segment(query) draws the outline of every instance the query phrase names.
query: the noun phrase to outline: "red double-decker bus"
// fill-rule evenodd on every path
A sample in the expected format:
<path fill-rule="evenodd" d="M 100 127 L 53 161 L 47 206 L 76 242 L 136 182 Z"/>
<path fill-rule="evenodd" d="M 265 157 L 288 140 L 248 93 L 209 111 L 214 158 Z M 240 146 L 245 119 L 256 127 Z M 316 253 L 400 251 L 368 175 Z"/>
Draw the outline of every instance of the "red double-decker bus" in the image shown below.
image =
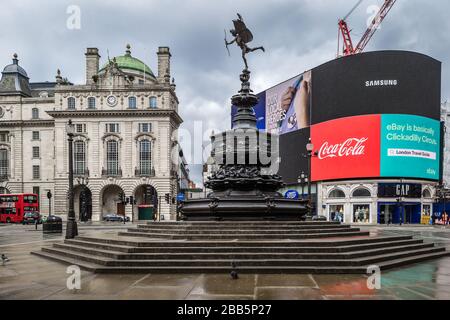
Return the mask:
<path fill-rule="evenodd" d="M 39 212 L 39 203 L 37 194 L 0 194 L 0 223 L 22 223 L 24 218 L 24 214 L 28 212 Z"/>

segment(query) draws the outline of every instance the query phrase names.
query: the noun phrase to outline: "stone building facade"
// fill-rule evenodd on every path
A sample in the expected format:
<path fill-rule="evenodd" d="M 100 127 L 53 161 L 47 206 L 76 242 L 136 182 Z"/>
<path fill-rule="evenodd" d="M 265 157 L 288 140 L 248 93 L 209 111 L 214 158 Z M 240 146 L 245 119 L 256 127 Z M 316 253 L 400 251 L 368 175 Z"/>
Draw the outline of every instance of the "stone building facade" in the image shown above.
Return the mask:
<path fill-rule="evenodd" d="M 5 67 L 0 82 L 0 193 L 36 193 L 40 195 L 41 212 L 45 215 L 52 209 L 53 213 L 65 217 L 68 211 L 68 147 L 66 126 L 70 118 L 75 126 L 75 134 L 73 146 L 74 158 L 75 211 L 78 219 L 97 221 L 109 213 L 125 214 L 134 221 L 150 219 L 159 213 L 161 219 L 174 219 L 176 211 L 175 197 L 177 192 L 178 161 L 172 160 L 177 141 L 176 132 L 182 120 L 178 114 L 178 102 L 175 83 L 171 81 L 170 64 L 171 54 L 168 47 L 160 47 L 157 52 L 158 64 L 158 74 L 154 74 L 146 64 L 132 55 L 128 44 L 125 54 L 108 60 L 101 67 L 99 49 L 88 47 L 85 54 L 86 64 L 86 83 L 74 85 L 64 78 L 58 69 L 55 82 L 30 83 L 27 73 L 20 65 L 16 54 L 12 64 Z M 52 191 L 53 197 L 50 204 L 46 196 L 48 190 Z M 164 200 L 169 193 L 169 204 Z"/>

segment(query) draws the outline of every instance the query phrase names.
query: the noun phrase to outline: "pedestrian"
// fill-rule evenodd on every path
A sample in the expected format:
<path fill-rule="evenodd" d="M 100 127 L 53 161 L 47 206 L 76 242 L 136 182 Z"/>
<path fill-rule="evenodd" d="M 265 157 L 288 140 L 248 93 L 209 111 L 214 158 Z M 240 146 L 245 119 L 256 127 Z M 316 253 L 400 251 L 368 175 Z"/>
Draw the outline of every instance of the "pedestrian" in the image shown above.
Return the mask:
<path fill-rule="evenodd" d="M 38 220 L 40 219 L 35 219 L 35 230 L 39 229 L 38 228 Z"/>

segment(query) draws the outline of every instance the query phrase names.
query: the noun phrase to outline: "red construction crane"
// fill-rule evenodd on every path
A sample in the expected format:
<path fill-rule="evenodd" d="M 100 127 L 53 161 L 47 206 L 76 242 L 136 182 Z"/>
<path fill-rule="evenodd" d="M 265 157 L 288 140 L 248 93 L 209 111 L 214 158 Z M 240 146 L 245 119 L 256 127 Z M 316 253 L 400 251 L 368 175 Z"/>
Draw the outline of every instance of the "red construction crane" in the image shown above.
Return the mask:
<path fill-rule="evenodd" d="M 397 0 L 386 0 L 381 8 L 377 14 L 374 18 L 363 36 L 357 45 L 354 47 L 346 20 L 363 1 L 364 0 L 359 0 L 358 2 L 347 15 L 343 19 L 339 20 L 339 26 L 340 34 L 343 40 L 343 55 L 346 56 L 361 53 L 365 48 L 384 19 L 392 8 L 396 1 Z M 338 36 L 338 47 L 339 45 L 339 34 Z"/>

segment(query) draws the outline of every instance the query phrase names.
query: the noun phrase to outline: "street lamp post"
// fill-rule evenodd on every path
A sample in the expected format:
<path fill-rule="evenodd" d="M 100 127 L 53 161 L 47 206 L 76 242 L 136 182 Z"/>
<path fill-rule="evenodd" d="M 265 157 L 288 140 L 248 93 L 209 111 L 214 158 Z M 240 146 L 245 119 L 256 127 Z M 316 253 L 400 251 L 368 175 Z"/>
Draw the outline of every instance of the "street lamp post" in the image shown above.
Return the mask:
<path fill-rule="evenodd" d="M 314 146 L 311 140 L 311 138 L 310 137 L 306 146 L 307 155 L 308 161 L 308 176 L 309 178 L 307 182 L 308 184 L 308 217 L 312 219 L 312 206 L 311 187 L 311 160 L 314 148 Z"/>
<path fill-rule="evenodd" d="M 49 217 L 51 217 L 51 201 L 52 195 L 51 190 L 48 190 L 47 195 L 47 197 L 49 201 Z"/>
<path fill-rule="evenodd" d="M 69 208 L 67 225 L 66 232 L 66 239 L 72 239 L 78 235 L 77 225 L 75 216 L 74 205 L 74 197 L 73 174 L 73 138 L 75 129 L 71 119 L 66 126 L 66 130 L 68 138 L 68 158 L 69 172 Z"/>
<path fill-rule="evenodd" d="M 308 181 L 308 176 L 302 171 L 299 177 L 298 178 L 298 182 L 301 186 L 302 194 L 301 193 L 302 200 L 304 197 L 304 189 L 305 185 Z"/>

